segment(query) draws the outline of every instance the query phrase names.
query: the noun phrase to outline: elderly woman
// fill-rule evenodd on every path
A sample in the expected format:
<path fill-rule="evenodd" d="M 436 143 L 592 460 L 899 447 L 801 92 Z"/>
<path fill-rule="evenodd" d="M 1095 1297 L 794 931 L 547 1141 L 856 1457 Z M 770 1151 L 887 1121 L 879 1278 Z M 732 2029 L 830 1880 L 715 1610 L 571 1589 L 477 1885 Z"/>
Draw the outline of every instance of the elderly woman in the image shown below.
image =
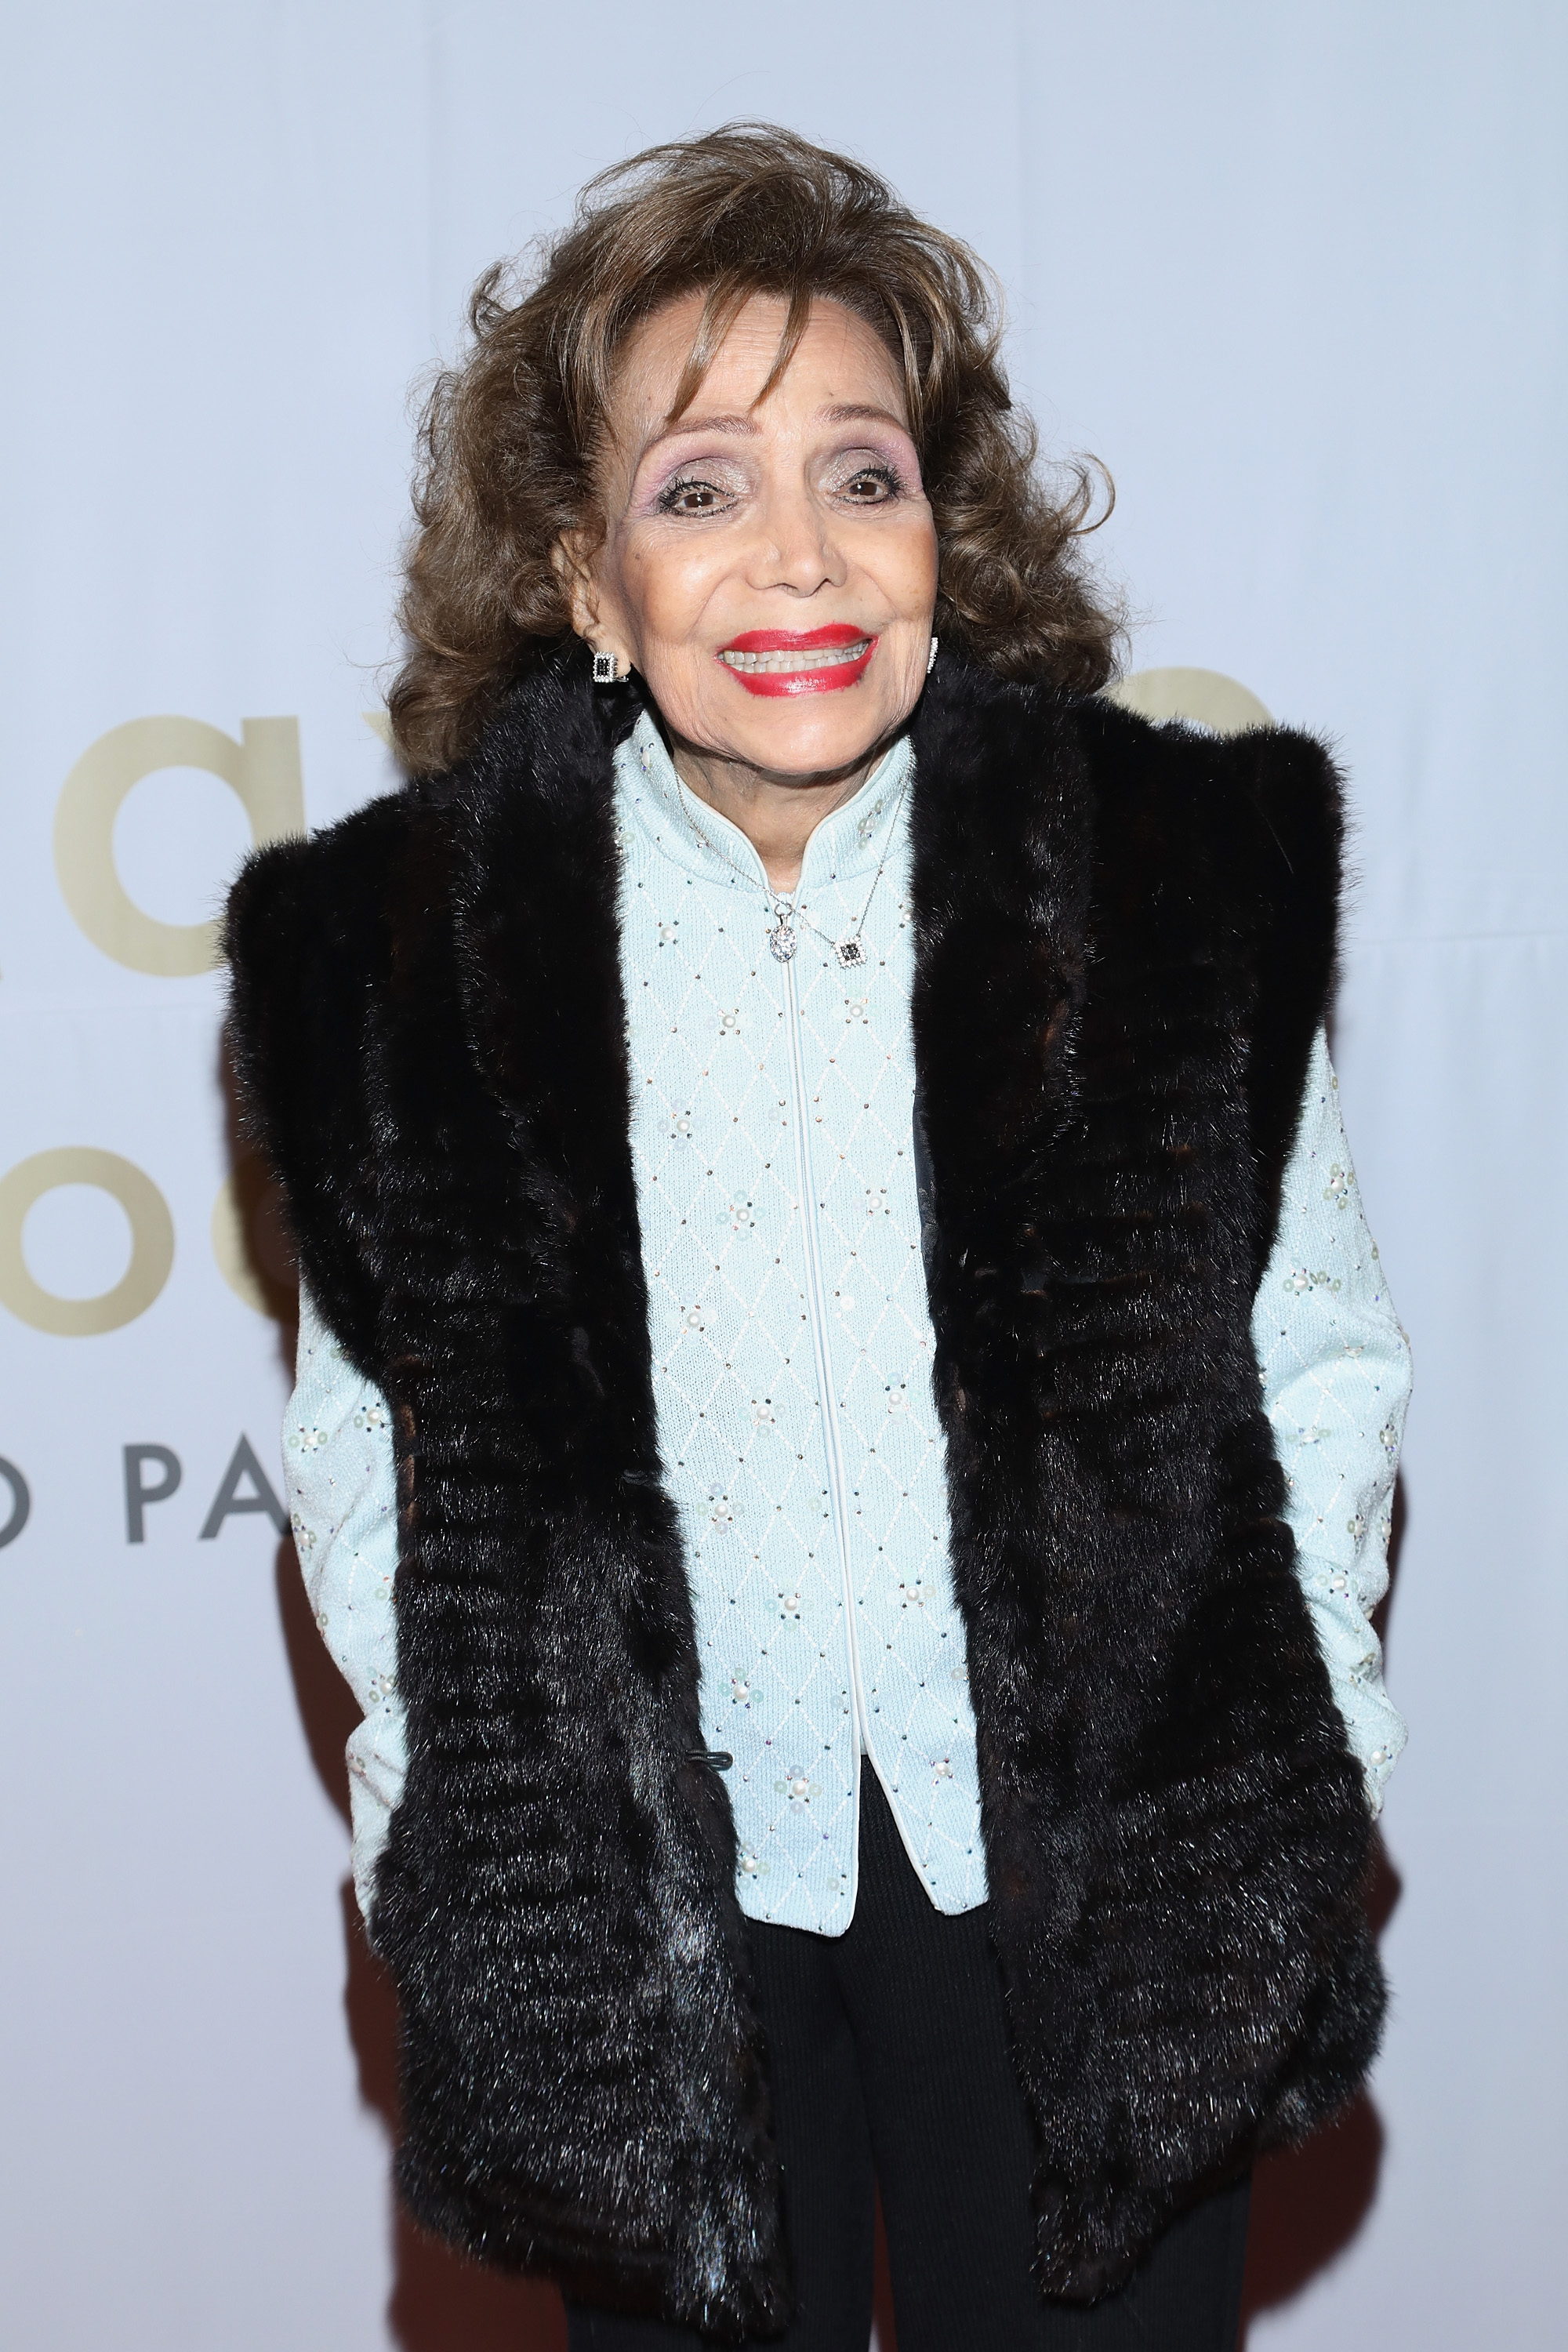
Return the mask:
<path fill-rule="evenodd" d="M 865 2352 L 879 2185 L 901 2348 L 1233 2346 L 1253 2157 L 1309 2132 L 1355 2092 L 1375 2048 L 1384 1994 L 1360 1900 L 1380 1786 L 1401 1740 L 1366 1615 L 1380 1596 L 1406 1357 L 1356 1198 L 1321 1029 L 1333 966 L 1342 811 L 1331 764 L 1310 738 L 1153 728 L 1104 698 L 1117 634 L 1077 557 L 1088 489 L 1053 505 L 998 366 L 994 308 L 978 263 L 861 168 L 776 130 L 743 128 L 654 152 L 597 182 L 530 284 L 482 283 L 468 357 L 432 398 L 392 719 L 412 781 L 320 836 L 253 859 L 231 905 L 235 1036 L 254 1124 L 285 1187 L 303 1273 L 300 1381 L 287 1433 L 298 1544 L 321 1626 L 367 1711 L 351 1745 L 357 1887 L 403 2007 L 405 2195 L 425 2223 L 484 2258 L 560 2278 L 579 2347 L 780 2340 L 798 2352 Z"/>

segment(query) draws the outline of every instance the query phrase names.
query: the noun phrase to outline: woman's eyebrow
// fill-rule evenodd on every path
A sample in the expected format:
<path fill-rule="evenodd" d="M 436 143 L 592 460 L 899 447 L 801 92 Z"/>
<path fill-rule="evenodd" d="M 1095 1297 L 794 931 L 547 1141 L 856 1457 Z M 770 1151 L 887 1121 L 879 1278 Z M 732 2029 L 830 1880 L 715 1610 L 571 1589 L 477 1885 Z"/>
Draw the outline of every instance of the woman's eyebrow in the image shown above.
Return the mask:
<path fill-rule="evenodd" d="M 910 429 L 905 419 L 879 406 L 840 403 L 819 412 L 821 421 L 830 424 L 873 422 L 891 425 L 900 433 L 907 435 Z"/>
<path fill-rule="evenodd" d="M 651 436 L 644 445 L 638 463 L 664 442 L 693 434 L 710 433 L 754 438 L 762 429 L 752 413 L 739 413 L 693 416 L 688 412 Z M 904 419 L 883 407 L 858 404 L 835 404 L 818 412 L 818 421 L 829 425 L 867 422 L 882 424 L 907 435 L 910 429 Z"/>
<path fill-rule="evenodd" d="M 744 414 L 692 416 L 688 412 L 652 436 L 643 445 L 642 457 L 669 439 L 704 432 L 754 436 L 762 430 L 754 417 Z"/>

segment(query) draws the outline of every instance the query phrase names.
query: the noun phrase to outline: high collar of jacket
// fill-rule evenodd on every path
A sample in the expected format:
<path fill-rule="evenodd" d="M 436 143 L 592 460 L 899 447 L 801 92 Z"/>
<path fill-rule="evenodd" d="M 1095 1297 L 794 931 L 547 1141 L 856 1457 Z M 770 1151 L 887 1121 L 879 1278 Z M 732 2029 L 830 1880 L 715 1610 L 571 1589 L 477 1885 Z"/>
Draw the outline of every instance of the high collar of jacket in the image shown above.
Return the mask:
<path fill-rule="evenodd" d="M 805 912 L 826 882 L 852 887 L 858 879 L 869 883 L 886 862 L 901 828 L 912 761 L 907 730 L 880 753 L 859 785 L 819 820 L 806 839 L 797 882 L 782 895 L 773 887 L 758 853 L 745 833 L 682 782 L 652 715 L 645 711 L 616 753 L 618 820 L 623 831 L 636 826 L 665 858 L 702 880 L 749 887 L 769 902 L 799 905 Z"/>

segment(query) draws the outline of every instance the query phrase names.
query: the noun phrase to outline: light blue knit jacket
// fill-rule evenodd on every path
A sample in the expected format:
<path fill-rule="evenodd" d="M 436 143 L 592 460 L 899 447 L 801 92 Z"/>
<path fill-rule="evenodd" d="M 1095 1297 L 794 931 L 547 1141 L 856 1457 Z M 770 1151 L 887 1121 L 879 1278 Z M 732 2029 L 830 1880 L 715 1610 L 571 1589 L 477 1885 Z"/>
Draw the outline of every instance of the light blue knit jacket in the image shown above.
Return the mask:
<path fill-rule="evenodd" d="M 868 1758 L 887 1792 L 910 1859 L 939 1909 L 958 1913 L 984 1900 L 985 1880 L 963 1631 L 951 1589 L 942 1439 L 935 1410 L 913 1157 L 907 742 L 810 839 L 795 898 L 796 956 L 780 963 L 767 947 L 775 915 L 760 861 L 742 833 L 685 794 L 647 719 L 616 758 L 622 954 L 633 1090 L 632 1144 L 647 1280 L 660 1455 L 685 1541 L 700 1654 L 702 1723 L 710 1748 L 724 1752 L 741 1848 L 738 1896 L 749 1915 L 833 1936 L 848 1926 L 856 1896 L 858 1775 Z M 1405 1734 L 1386 1696 L 1370 1614 L 1385 1590 L 1390 1499 L 1409 1383 L 1409 1359 L 1359 1202 L 1325 1044 L 1320 1037 L 1253 1329 L 1266 1402 L 1288 1475 L 1300 1576 L 1373 1807 Z M 285 1426 L 285 1461 L 297 1543 L 319 1626 L 366 1714 L 349 1744 L 355 1881 L 362 1905 L 404 1780 L 405 1748 L 393 1614 L 395 1476 L 386 1402 L 354 1373 L 302 1297 L 298 1382 Z M 832 945 L 859 927 L 867 961 L 846 970 Z"/>

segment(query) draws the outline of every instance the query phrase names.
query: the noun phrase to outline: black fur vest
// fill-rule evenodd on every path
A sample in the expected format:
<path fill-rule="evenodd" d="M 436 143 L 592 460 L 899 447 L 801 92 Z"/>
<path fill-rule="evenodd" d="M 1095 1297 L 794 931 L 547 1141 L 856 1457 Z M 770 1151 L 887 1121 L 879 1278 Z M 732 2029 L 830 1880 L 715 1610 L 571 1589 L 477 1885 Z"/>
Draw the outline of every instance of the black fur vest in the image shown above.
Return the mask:
<path fill-rule="evenodd" d="M 929 1268 L 958 1594 L 967 1630 L 994 1935 L 1037 2145 L 1038 2274 L 1047 2294 L 1089 2298 L 1118 2284 L 1175 2210 L 1266 2146 L 1306 2132 L 1353 2092 L 1376 2045 L 1383 1986 L 1360 1906 L 1370 1817 L 1299 1588 L 1248 1323 L 1334 952 L 1341 815 L 1333 770 L 1311 740 L 1263 730 L 1223 742 L 943 662 L 914 721 L 915 1046 L 933 1230 Z M 724 1785 L 703 1757 L 691 1603 L 673 1507 L 661 1487 L 632 1160 L 612 813 L 612 742 L 632 714 L 565 665 L 517 690 L 466 765 L 250 861 L 229 910 L 235 1046 L 253 1123 L 285 1186 L 305 1277 L 352 1359 L 392 1400 L 402 1503 L 396 1614 L 411 1769 L 378 1877 L 374 1928 L 403 2004 L 405 2195 L 425 2222 L 478 2253 L 731 2336 L 776 2327 L 789 2306 L 775 2163 Z"/>

